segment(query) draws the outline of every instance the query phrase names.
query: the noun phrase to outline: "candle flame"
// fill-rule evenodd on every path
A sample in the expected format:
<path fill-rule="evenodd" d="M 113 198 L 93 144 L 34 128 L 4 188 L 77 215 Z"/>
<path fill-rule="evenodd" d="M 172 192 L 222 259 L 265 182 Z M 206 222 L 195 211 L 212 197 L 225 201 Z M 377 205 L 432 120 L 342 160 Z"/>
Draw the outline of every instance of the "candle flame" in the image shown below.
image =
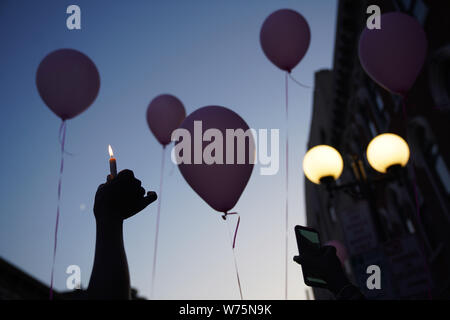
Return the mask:
<path fill-rule="evenodd" d="M 114 156 L 113 151 L 111 145 L 108 145 L 108 149 L 110 157 L 112 158 Z"/>

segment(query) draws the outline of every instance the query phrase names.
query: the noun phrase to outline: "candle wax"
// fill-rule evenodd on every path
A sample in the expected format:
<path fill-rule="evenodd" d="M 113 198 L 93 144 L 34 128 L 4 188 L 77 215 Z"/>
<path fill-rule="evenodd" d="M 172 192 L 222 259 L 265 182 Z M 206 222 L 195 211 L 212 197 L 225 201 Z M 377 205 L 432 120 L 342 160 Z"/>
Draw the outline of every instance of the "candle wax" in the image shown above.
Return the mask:
<path fill-rule="evenodd" d="M 117 175 L 117 170 L 116 159 L 112 157 L 109 159 L 110 169 L 110 174 L 114 177 L 118 176 Z"/>

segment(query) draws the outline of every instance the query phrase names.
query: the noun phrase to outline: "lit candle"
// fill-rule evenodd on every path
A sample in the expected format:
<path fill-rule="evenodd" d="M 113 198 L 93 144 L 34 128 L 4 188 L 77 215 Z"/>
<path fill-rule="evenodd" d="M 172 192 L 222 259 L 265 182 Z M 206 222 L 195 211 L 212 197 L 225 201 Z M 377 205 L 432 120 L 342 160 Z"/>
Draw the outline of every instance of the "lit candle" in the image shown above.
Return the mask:
<path fill-rule="evenodd" d="M 117 172 L 116 159 L 114 157 L 113 151 L 111 145 L 108 146 L 110 158 L 109 160 L 110 170 L 110 174 L 113 176 L 111 177 L 115 177 L 117 176 Z"/>

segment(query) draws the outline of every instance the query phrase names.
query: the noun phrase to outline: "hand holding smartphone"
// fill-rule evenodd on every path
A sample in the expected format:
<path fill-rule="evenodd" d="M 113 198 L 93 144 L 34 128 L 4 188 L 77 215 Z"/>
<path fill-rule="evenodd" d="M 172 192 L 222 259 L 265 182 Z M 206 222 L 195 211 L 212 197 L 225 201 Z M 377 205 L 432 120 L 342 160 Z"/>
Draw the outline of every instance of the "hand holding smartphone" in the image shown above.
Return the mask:
<path fill-rule="evenodd" d="M 298 225 L 294 227 L 300 256 L 316 255 L 320 254 L 320 249 L 321 247 L 319 233 L 315 229 Z M 302 271 L 305 284 L 309 286 L 314 287 L 328 288 L 327 282 L 319 276 L 315 270 L 306 268 L 302 265 Z"/>

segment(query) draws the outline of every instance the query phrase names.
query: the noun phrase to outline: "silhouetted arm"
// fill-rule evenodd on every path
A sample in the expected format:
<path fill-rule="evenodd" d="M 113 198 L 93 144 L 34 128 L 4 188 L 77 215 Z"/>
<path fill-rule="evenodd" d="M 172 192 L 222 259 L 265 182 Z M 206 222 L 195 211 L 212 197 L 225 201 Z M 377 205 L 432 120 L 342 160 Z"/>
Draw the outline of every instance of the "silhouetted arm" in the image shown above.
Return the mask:
<path fill-rule="evenodd" d="M 156 200 L 157 197 L 155 192 L 149 192 L 145 196 L 145 191 L 141 186 L 141 182 L 134 178 L 134 174 L 129 170 L 124 170 L 119 173 L 115 179 L 108 175 L 108 182 L 99 186 L 95 199 L 94 212 L 96 220 L 96 243 L 94 263 L 88 288 L 88 299 L 130 299 L 130 279 L 127 260 L 123 240 L 123 221 L 144 209 L 147 205 Z"/>
<path fill-rule="evenodd" d="M 123 222 L 105 224 L 97 222 L 96 233 L 96 243 L 94 263 L 89 284 L 88 291 L 90 299 L 130 299 L 130 280 L 127 260 L 123 240 Z"/>
<path fill-rule="evenodd" d="M 336 249 L 332 246 L 324 246 L 319 249 L 315 249 L 311 245 L 308 252 L 304 252 L 301 256 L 295 256 L 293 260 L 307 269 L 312 270 L 323 279 L 327 282 L 329 290 L 333 293 L 337 300 L 363 300 L 365 298 L 361 291 L 349 281 L 344 271 L 341 263 L 336 254 Z M 308 242 L 304 243 L 308 248 Z"/>

